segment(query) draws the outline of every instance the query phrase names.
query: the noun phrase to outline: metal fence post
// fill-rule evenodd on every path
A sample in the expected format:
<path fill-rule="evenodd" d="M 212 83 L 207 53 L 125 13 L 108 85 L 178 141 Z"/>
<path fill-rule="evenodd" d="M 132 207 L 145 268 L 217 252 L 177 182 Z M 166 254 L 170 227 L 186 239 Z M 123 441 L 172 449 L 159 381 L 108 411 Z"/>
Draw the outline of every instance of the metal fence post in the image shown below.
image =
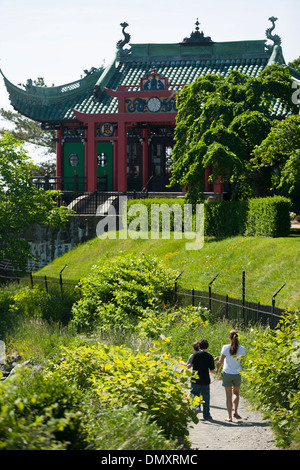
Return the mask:
<path fill-rule="evenodd" d="M 228 293 L 226 296 L 226 301 L 225 314 L 225 318 L 228 319 L 229 308 L 228 301 Z"/>
<path fill-rule="evenodd" d="M 286 284 L 283 284 L 277 292 L 273 295 L 272 300 L 272 314 L 274 314 L 275 310 L 275 298 L 277 295 L 283 288 Z"/>
<path fill-rule="evenodd" d="M 245 271 L 243 271 L 242 274 L 242 316 L 244 320 L 245 310 Z"/>
<path fill-rule="evenodd" d="M 68 267 L 68 265 L 65 265 L 60 272 L 59 276 L 60 280 L 60 284 L 61 294 L 63 294 L 63 285 L 62 276 L 62 271 L 63 273 L 64 269 Z"/>
<path fill-rule="evenodd" d="M 211 295 L 211 286 L 215 280 L 219 275 L 221 273 L 218 273 L 209 284 L 208 286 L 209 290 L 209 309 L 211 312 L 211 305 L 212 307 L 211 300 L 212 300 Z"/>
<path fill-rule="evenodd" d="M 174 283 L 174 298 L 176 304 L 177 301 L 177 281 L 179 278 L 183 273 L 183 271 L 175 278 Z"/>

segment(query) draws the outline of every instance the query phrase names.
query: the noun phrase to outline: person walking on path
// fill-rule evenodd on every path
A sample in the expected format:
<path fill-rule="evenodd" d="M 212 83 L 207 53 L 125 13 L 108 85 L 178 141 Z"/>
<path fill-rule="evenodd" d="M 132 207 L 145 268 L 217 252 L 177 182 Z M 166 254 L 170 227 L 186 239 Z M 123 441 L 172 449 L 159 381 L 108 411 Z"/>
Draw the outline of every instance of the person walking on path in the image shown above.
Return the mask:
<path fill-rule="evenodd" d="M 203 400 L 203 418 L 206 420 L 211 420 L 212 418 L 210 415 L 210 376 L 209 371 L 214 372 L 215 367 L 214 360 L 213 356 L 207 352 L 209 345 L 207 339 L 201 339 L 199 342 L 199 351 L 196 351 L 192 356 L 189 363 L 187 365 L 188 368 L 193 368 L 193 376 L 191 380 L 191 395 L 194 397 L 198 397 L 202 396 Z M 197 410 L 200 411 L 200 405 Z"/>
<path fill-rule="evenodd" d="M 240 367 L 241 369 L 241 360 L 245 355 L 245 348 L 239 344 L 238 335 L 236 330 L 231 330 L 229 333 L 230 344 L 223 345 L 221 352 L 221 356 L 217 365 L 216 373 L 217 375 L 223 364 L 222 383 L 225 388 L 226 396 L 226 405 L 229 417 L 224 420 L 232 423 L 232 407 L 234 410 L 233 416 L 237 419 L 241 419 L 238 413 L 239 397 L 239 393 L 241 382 Z"/>

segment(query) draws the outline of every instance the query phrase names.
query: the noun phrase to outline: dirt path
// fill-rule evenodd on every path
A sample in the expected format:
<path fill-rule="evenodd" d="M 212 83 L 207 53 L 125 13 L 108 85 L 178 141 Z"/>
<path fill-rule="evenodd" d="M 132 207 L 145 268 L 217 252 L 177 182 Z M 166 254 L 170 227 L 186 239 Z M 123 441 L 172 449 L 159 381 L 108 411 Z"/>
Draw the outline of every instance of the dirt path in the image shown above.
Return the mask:
<path fill-rule="evenodd" d="M 210 410 L 213 421 L 204 421 L 202 412 L 198 414 L 199 424 L 193 424 L 190 430 L 190 439 L 193 449 L 204 450 L 279 450 L 275 445 L 275 440 L 271 429 L 258 412 L 251 409 L 251 406 L 241 396 L 238 411 L 242 419 L 237 421 L 234 417 L 232 423 L 225 422 L 227 414 L 225 399 L 225 392 L 221 380 L 211 383 L 211 403 Z"/>

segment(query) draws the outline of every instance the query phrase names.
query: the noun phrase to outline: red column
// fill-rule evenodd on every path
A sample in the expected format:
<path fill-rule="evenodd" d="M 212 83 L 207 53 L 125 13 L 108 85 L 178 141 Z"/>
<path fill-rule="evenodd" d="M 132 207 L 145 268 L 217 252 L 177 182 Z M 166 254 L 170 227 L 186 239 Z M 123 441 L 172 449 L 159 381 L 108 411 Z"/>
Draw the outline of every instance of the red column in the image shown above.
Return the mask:
<path fill-rule="evenodd" d="M 127 192 L 127 141 L 126 122 L 120 122 L 118 126 L 118 152 L 117 175 L 117 190 L 120 192 Z"/>
<path fill-rule="evenodd" d="M 223 193 L 223 186 L 222 179 L 223 178 L 219 177 L 214 184 L 214 193 Z"/>
<path fill-rule="evenodd" d="M 62 128 L 61 128 L 56 131 L 57 140 L 56 143 L 56 176 L 58 177 L 62 177 L 63 175 L 63 157 L 62 138 Z M 56 189 L 61 189 L 61 185 L 60 180 L 56 187 Z"/>
<path fill-rule="evenodd" d="M 113 141 L 113 190 L 116 191 L 118 186 L 117 176 L 118 160 L 118 138 L 117 139 Z M 116 127 L 114 136 L 117 137 L 118 137 L 118 128 L 117 129 Z"/>
<path fill-rule="evenodd" d="M 87 146 L 87 191 L 92 192 L 97 191 L 97 162 L 96 147 L 95 124 L 94 122 L 89 122 L 88 124 L 87 139 L 88 137 Z"/>
<path fill-rule="evenodd" d="M 149 179 L 149 147 L 148 143 L 149 135 L 149 130 L 150 129 L 147 128 L 143 129 L 143 188 L 148 189 L 146 186 Z"/>

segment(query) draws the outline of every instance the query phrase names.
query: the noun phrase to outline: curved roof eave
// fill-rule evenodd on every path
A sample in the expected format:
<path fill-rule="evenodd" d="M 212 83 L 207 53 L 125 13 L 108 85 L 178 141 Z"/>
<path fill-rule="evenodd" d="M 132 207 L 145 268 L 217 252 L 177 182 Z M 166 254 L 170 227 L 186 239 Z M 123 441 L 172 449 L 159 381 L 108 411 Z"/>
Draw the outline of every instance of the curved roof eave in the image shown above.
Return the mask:
<path fill-rule="evenodd" d="M 76 96 L 81 96 L 88 91 L 93 89 L 100 76 L 103 74 L 103 68 L 97 69 L 92 73 L 88 73 L 85 77 L 73 82 L 58 86 L 52 87 L 40 87 L 32 85 L 30 81 L 27 82 L 27 88 L 23 90 L 23 89 L 8 80 L 0 68 L 0 72 L 3 77 L 6 89 L 9 95 L 10 103 L 16 111 L 27 117 L 36 121 L 41 122 L 52 120 L 50 116 L 41 116 L 40 110 L 58 103 L 63 107 L 65 102 L 76 101 Z M 60 119 L 66 120 L 66 116 L 61 116 Z M 57 120 L 56 116 L 53 120 Z"/>

